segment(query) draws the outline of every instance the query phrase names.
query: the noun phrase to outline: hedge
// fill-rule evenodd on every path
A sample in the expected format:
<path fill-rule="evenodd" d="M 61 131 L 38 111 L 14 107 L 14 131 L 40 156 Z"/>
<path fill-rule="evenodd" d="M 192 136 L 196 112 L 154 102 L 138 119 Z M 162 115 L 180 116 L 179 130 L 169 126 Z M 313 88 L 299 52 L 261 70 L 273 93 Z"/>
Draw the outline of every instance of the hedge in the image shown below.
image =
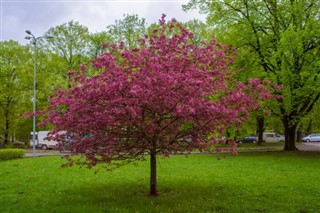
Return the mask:
<path fill-rule="evenodd" d="M 22 149 L 0 149 L 0 161 L 4 160 L 8 160 L 13 159 L 20 158 L 24 157 L 25 153 L 26 152 Z"/>

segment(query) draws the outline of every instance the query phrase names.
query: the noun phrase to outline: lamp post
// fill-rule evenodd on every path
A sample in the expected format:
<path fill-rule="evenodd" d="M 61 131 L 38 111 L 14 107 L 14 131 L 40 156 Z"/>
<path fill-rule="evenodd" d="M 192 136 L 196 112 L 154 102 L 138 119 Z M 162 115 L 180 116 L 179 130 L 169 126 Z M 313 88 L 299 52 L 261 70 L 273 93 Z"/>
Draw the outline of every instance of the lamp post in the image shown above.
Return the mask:
<path fill-rule="evenodd" d="M 46 38 L 44 39 L 54 38 L 51 36 L 44 36 L 36 37 L 32 34 L 30 30 L 26 30 L 25 32 L 29 35 L 25 37 L 25 39 L 30 40 L 31 40 L 31 42 L 34 46 L 34 72 L 33 91 L 33 134 L 32 138 L 33 148 L 33 157 L 35 157 L 35 141 L 36 135 L 35 137 L 36 131 L 36 64 L 37 42 L 39 39 Z"/>

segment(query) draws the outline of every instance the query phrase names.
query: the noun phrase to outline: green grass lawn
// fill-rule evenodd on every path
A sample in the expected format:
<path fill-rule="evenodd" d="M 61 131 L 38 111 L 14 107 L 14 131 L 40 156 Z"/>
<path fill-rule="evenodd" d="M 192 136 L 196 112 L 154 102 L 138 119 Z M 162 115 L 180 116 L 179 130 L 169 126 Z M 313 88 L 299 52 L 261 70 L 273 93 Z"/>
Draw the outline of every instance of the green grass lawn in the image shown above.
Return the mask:
<path fill-rule="evenodd" d="M 27 158 L 0 162 L 0 212 L 87 212 L 91 213 L 102 212 L 225 212 L 295 212 L 299 213 L 306 212 L 315 213 L 320 211 L 320 153 L 296 152 L 292 153 L 282 152 L 262 152 L 258 153 L 241 153 L 237 156 L 229 155 L 221 160 L 217 160 L 215 155 L 195 154 L 188 156 L 173 156 L 169 158 L 158 157 L 158 188 L 160 195 L 154 198 L 148 196 L 149 184 L 149 166 L 148 161 L 131 164 L 110 172 L 101 171 L 96 174 L 94 169 L 90 170 L 76 167 L 68 168 L 60 168 L 60 164 L 65 161 L 57 157 L 49 157 Z"/>

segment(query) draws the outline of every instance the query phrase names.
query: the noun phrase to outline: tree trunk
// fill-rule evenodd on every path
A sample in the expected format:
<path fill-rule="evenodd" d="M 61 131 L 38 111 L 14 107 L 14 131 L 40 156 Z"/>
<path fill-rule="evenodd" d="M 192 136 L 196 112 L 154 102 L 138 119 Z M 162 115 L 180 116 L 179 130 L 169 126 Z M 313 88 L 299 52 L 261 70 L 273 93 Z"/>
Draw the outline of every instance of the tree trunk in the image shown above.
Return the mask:
<path fill-rule="evenodd" d="M 302 137 L 303 139 L 301 128 L 299 128 L 299 130 L 297 132 L 297 142 L 302 142 Z"/>
<path fill-rule="evenodd" d="M 152 150 L 150 150 L 150 196 L 157 196 L 157 170 L 156 165 L 156 144 L 154 141 Z"/>
<path fill-rule="evenodd" d="M 296 139 L 297 123 L 296 121 L 294 124 L 290 124 L 290 121 L 292 121 L 289 116 L 285 116 L 282 120 L 285 130 L 285 145 L 284 150 L 287 151 L 296 151 L 298 150 L 295 145 Z"/>
<path fill-rule="evenodd" d="M 4 138 L 4 144 L 7 144 L 9 141 L 9 131 L 10 125 L 9 114 L 9 110 L 6 110 L 5 113 L 5 123 Z"/>
<path fill-rule="evenodd" d="M 257 129 L 258 137 L 258 141 L 257 145 L 260 145 L 263 141 L 264 124 L 264 116 L 258 116 L 257 119 Z"/>

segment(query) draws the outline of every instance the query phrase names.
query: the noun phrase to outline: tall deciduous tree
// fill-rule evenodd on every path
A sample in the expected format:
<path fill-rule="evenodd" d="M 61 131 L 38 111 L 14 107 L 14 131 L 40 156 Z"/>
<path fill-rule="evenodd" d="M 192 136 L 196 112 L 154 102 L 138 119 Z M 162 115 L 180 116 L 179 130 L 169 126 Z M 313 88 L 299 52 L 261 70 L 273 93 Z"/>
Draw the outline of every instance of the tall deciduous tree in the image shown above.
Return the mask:
<path fill-rule="evenodd" d="M 113 41 L 111 42 L 117 43 L 124 42 L 127 48 L 133 48 L 139 45 L 138 40 L 138 39 L 142 37 L 147 33 L 146 23 L 144 18 L 140 19 L 137 15 L 133 15 L 125 14 L 127 15 L 123 15 L 123 19 L 114 21 L 116 23 L 107 27 L 108 39 L 108 41 Z"/>
<path fill-rule="evenodd" d="M 26 109 L 25 106 L 31 106 L 32 76 L 32 72 L 29 71 L 32 70 L 32 56 L 29 48 L 25 46 L 20 45 L 18 42 L 10 40 L 11 41 L 4 41 L 0 42 L 1 51 L 0 54 L 0 65 L 1 69 L 0 76 L 0 134 L 4 136 L 3 142 L 8 143 L 11 137 L 14 138 L 15 136 L 15 127 L 17 124 L 20 117 L 20 113 L 23 111 L 28 111 L 31 109 Z"/>
<path fill-rule="evenodd" d="M 256 79 L 246 85 L 232 81 L 232 71 L 228 69 L 233 60 L 234 52 L 229 48 L 220 44 L 213 40 L 207 43 L 196 44 L 194 35 L 174 21 L 166 23 L 163 16 L 160 22 L 160 27 L 144 38 L 139 40 L 139 48 L 130 49 L 123 43 L 116 45 L 110 44 L 107 52 L 100 56 L 93 62 L 93 66 L 101 70 L 100 74 L 90 77 L 84 74 L 72 75 L 72 87 L 67 90 L 57 90 L 56 94 L 52 97 L 44 124 L 53 124 L 55 128 L 52 137 L 64 142 L 65 134 L 58 134 L 65 130 L 67 134 L 73 134 L 72 144 L 69 148 L 72 154 L 81 154 L 85 159 L 69 159 L 71 163 L 87 164 L 90 168 L 100 162 L 104 162 L 109 166 L 146 158 L 147 153 L 150 157 L 150 195 L 157 196 L 156 161 L 156 156 L 160 154 L 167 156 L 173 153 L 184 153 L 196 149 L 202 150 L 219 141 L 209 137 L 214 133 L 221 133 L 231 124 L 239 124 L 248 117 L 249 111 L 256 107 L 257 95 L 266 98 L 270 95 Z"/>
<path fill-rule="evenodd" d="M 90 58 L 95 58 L 102 54 L 103 54 L 103 48 L 102 48 L 104 44 L 108 42 L 109 37 L 107 33 L 108 32 L 98 32 L 90 35 L 90 39 L 91 45 L 89 49 L 89 54 Z"/>
<path fill-rule="evenodd" d="M 57 76 L 61 76 L 64 78 L 61 80 L 66 80 L 67 76 L 65 76 L 65 70 L 74 70 L 78 68 L 82 64 L 88 63 L 90 55 L 90 49 L 92 46 L 89 32 L 87 27 L 80 24 L 76 21 L 71 21 L 55 27 L 50 28 L 46 33 L 46 35 L 50 35 L 54 37 L 53 39 L 41 40 L 41 43 L 46 45 L 52 53 L 57 55 L 52 57 L 59 57 L 54 61 L 59 62 L 57 67 L 52 67 L 51 72 L 55 72 Z"/>
<path fill-rule="evenodd" d="M 184 27 L 195 34 L 195 37 L 196 41 L 200 42 L 203 41 L 210 41 L 212 38 L 214 34 L 214 27 L 211 26 L 199 20 L 196 19 L 183 23 Z"/>
<path fill-rule="evenodd" d="M 214 25 L 219 31 L 225 35 L 225 40 L 236 47 L 244 60 L 241 61 L 248 66 L 249 62 L 253 70 L 259 71 L 258 75 L 262 78 L 268 78 L 273 81 L 284 86 L 281 92 L 283 99 L 279 100 L 272 108 L 274 114 L 280 118 L 284 126 L 285 132 L 285 150 L 296 150 L 295 142 L 297 129 L 301 123 L 301 119 L 310 112 L 320 96 L 320 67 L 319 63 L 320 57 L 320 2 L 317 0 L 259 0 L 255 1 L 247 0 L 215 0 L 211 1 L 201 0 L 191 0 L 185 8 L 199 7 L 204 12 L 208 14 L 207 20 L 209 24 Z"/>

